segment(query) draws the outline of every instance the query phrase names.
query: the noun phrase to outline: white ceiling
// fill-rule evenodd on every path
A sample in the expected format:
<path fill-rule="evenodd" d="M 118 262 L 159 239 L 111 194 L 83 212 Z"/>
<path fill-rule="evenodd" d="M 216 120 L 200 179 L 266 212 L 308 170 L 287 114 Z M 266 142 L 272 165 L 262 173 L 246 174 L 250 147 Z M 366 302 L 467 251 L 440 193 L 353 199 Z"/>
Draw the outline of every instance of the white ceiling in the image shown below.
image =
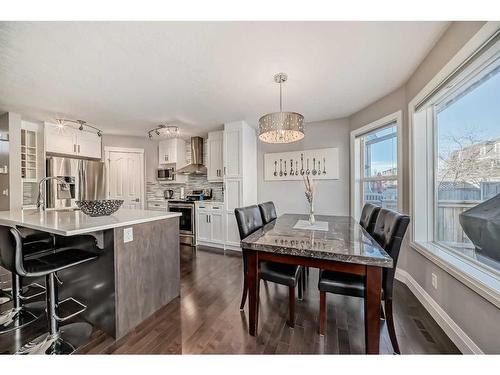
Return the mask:
<path fill-rule="evenodd" d="M 0 27 L 0 110 L 17 112 L 36 120 L 49 120 L 59 115 L 95 123 L 107 133 L 144 135 L 146 130 L 163 121 L 181 122 L 184 135 L 205 133 L 229 121 L 243 119 L 254 125 L 262 114 L 279 110 L 279 90 L 273 79 L 274 73 L 287 72 L 290 78 L 284 87 L 284 109 L 303 113 L 307 122 L 348 116 L 390 92 L 405 82 L 447 27 L 449 22 L 100 22 L 1 22 Z"/>

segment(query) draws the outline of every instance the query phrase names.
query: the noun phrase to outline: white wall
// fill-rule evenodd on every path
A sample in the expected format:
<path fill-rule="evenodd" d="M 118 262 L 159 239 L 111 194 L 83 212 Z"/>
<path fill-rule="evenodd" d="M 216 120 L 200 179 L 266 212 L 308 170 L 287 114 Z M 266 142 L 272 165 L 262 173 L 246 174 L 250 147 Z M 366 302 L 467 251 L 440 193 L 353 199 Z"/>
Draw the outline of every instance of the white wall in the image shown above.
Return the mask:
<path fill-rule="evenodd" d="M 315 212 L 319 214 L 342 215 L 349 215 L 349 119 L 337 119 L 305 124 L 305 138 L 301 141 L 285 145 L 269 144 L 258 141 L 257 169 L 258 175 L 258 202 L 274 201 L 278 214 L 289 213 L 308 213 L 308 205 L 304 192 L 304 186 L 302 181 L 264 181 L 264 153 L 282 152 L 333 147 L 337 147 L 339 151 L 339 180 L 323 180 L 317 182 L 317 195 L 315 207 Z"/>

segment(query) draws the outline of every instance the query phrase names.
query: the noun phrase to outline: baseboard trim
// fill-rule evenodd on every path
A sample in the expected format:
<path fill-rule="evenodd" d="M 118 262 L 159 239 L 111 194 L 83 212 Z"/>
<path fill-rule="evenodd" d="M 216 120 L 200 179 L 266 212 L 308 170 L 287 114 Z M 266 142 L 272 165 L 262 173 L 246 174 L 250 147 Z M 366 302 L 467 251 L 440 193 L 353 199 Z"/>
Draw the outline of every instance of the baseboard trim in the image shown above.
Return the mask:
<path fill-rule="evenodd" d="M 475 343 L 454 321 L 426 291 L 422 287 L 409 273 L 401 269 L 396 270 L 395 278 L 407 285 L 410 290 L 452 341 L 462 353 L 467 354 L 485 354 Z"/>

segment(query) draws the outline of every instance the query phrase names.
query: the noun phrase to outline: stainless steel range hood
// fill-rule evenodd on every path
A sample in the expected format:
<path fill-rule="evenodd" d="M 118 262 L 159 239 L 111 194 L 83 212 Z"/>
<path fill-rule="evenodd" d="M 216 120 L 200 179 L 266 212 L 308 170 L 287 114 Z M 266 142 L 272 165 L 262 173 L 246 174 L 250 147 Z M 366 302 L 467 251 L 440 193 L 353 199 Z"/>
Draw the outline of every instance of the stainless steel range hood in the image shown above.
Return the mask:
<path fill-rule="evenodd" d="M 203 147 L 204 143 L 203 138 L 199 137 L 191 137 L 191 163 L 175 172 L 180 174 L 195 175 L 207 175 L 207 168 L 203 164 Z"/>

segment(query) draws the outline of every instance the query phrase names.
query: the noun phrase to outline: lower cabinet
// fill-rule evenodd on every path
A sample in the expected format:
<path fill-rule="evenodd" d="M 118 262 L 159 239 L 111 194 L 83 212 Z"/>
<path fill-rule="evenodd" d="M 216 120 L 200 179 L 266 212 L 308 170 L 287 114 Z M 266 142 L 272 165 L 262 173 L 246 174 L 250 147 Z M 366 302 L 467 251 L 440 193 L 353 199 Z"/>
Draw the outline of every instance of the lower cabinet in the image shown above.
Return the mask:
<path fill-rule="evenodd" d="M 198 224 L 197 229 L 197 240 L 200 241 L 207 242 L 205 241 L 210 241 L 211 237 L 211 225 L 209 221 L 210 217 L 210 216 L 209 212 L 201 211 L 197 213 L 197 220 Z"/>
<path fill-rule="evenodd" d="M 218 247 L 224 246 L 224 226 L 223 203 L 197 203 L 196 212 L 196 232 L 197 244 L 215 245 Z"/>

